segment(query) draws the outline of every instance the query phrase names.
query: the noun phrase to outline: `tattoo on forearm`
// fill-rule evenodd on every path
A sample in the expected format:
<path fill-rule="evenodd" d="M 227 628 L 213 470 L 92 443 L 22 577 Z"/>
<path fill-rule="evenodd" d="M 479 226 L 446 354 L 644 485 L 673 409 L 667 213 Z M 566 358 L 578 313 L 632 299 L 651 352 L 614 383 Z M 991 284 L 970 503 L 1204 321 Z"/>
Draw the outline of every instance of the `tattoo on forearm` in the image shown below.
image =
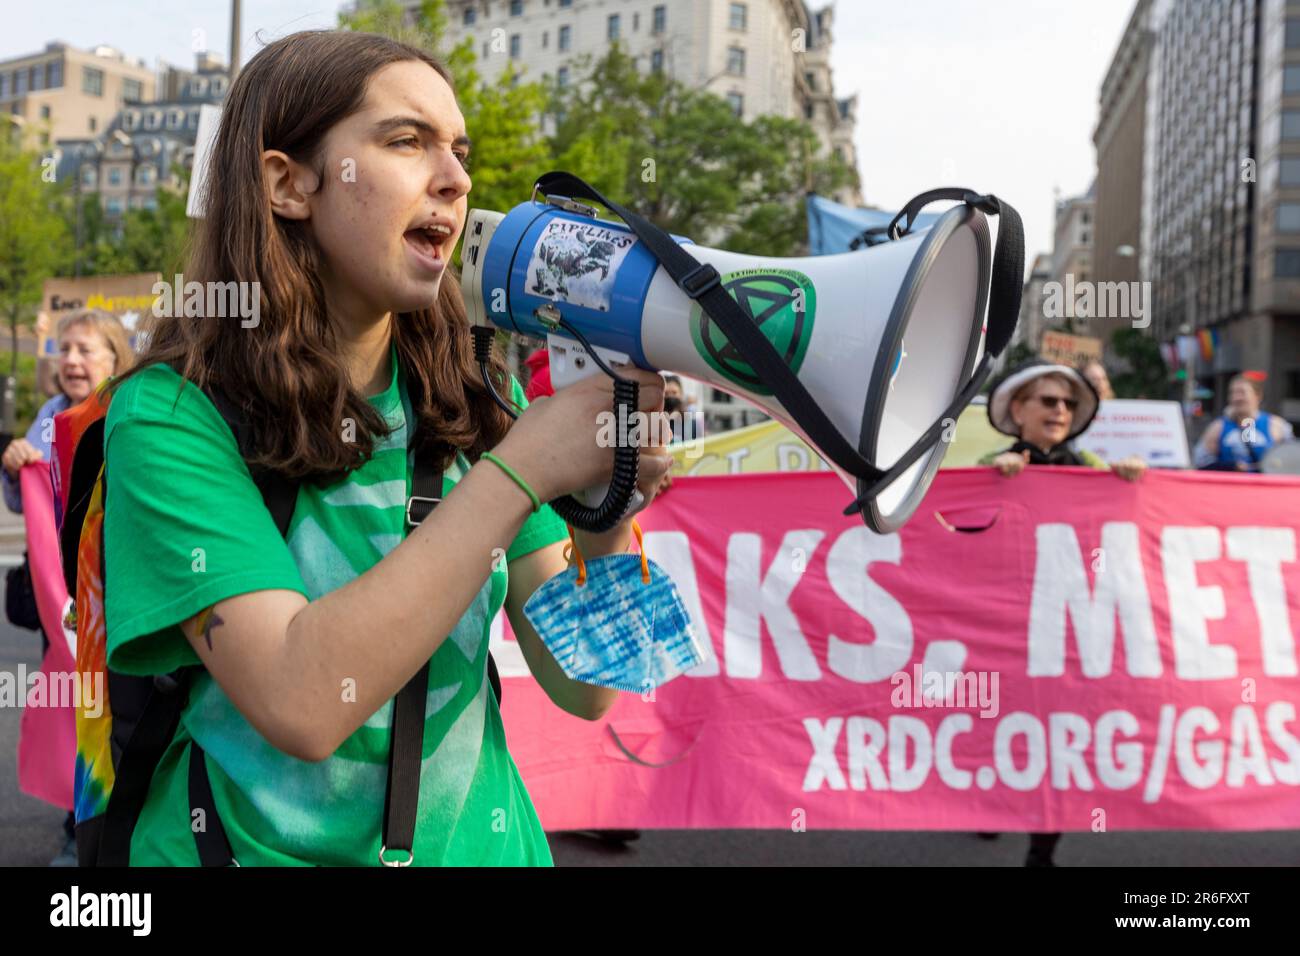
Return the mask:
<path fill-rule="evenodd" d="M 203 629 L 203 635 L 209 651 L 213 651 L 212 634 L 212 630 L 224 622 L 213 608 L 209 613 Z"/>

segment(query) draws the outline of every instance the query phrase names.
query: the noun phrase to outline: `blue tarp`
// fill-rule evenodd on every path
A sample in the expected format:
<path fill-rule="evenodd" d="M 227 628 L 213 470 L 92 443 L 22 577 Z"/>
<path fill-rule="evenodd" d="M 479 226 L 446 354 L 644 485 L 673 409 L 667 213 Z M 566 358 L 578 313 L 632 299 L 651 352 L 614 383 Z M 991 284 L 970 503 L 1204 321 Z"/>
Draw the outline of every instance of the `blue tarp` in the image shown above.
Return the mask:
<path fill-rule="evenodd" d="M 850 252 L 850 242 L 866 229 L 878 226 L 887 226 L 897 212 L 846 206 L 820 196 L 809 194 L 807 200 L 810 253 L 814 256 Z M 918 227 L 927 228 L 941 214 L 937 213 L 921 213 L 918 217 Z"/>

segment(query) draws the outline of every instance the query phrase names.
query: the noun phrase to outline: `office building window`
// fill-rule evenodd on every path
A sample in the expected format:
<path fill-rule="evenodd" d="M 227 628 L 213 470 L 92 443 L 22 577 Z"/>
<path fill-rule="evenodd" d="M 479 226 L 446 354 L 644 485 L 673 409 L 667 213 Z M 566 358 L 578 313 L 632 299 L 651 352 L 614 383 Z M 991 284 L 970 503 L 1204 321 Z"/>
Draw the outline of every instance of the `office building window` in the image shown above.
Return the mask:
<path fill-rule="evenodd" d="M 654 7 L 652 11 L 652 33 L 659 34 L 665 32 L 666 28 L 666 7 L 662 5 Z"/>
<path fill-rule="evenodd" d="M 1300 110 L 1283 110 L 1281 120 L 1281 137 L 1283 141 L 1295 141 L 1300 140 Z"/>
<path fill-rule="evenodd" d="M 747 5 L 744 3 L 736 3 L 732 2 L 729 7 L 729 25 L 731 29 L 743 31 L 747 29 Z"/>
<path fill-rule="evenodd" d="M 122 169 L 119 167 L 111 167 L 108 171 L 108 185 L 113 186 L 120 186 L 122 183 Z"/>
<path fill-rule="evenodd" d="M 1285 31 L 1285 44 L 1286 48 L 1291 49 L 1300 48 L 1300 19 L 1293 19 L 1286 20 Z"/>
<path fill-rule="evenodd" d="M 1300 93 L 1300 66 L 1286 66 L 1284 69 L 1284 77 L 1283 92 L 1287 94 Z"/>
<path fill-rule="evenodd" d="M 121 215 L 124 210 L 124 204 L 122 198 L 118 197 L 112 197 L 107 200 L 105 207 L 106 211 L 109 215 L 116 216 Z"/>
<path fill-rule="evenodd" d="M 1281 249 L 1276 251 L 1274 276 L 1278 278 L 1300 278 L 1300 249 Z"/>
<path fill-rule="evenodd" d="M 1300 203 L 1280 203 L 1277 208 L 1276 228 L 1278 232 L 1286 232 L 1291 233 L 1300 232 Z"/>
<path fill-rule="evenodd" d="M 559 28 L 558 37 L 558 49 L 561 51 L 568 51 L 571 46 L 571 27 L 566 25 Z"/>
<path fill-rule="evenodd" d="M 104 75 L 102 70 L 89 67 L 83 67 L 82 74 L 82 91 L 90 95 L 99 96 L 103 96 L 103 83 Z"/>
<path fill-rule="evenodd" d="M 543 31 L 542 44 L 543 49 L 547 49 L 549 45 L 549 31 Z"/>
<path fill-rule="evenodd" d="M 511 58 L 516 59 L 521 56 L 521 47 L 522 39 L 520 34 L 512 34 L 509 39 L 509 54 Z"/>
<path fill-rule="evenodd" d="M 82 168 L 81 177 L 81 183 L 84 189 L 94 189 L 97 182 L 97 172 L 95 168 L 91 166 L 87 166 Z"/>
<path fill-rule="evenodd" d="M 63 64 L 62 60 L 54 60 L 47 63 L 46 87 L 52 89 L 62 88 L 63 83 Z"/>
<path fill-rule="evenodd" d="M 47 104 L 45 104 L 40 107 L 40 119 L 47 120 L 51 118 L 51 107 Z"/>
<path fill-rule="evenodd" d="M 509 9 L 509 14 L 513 17 L 521 16 L 523 12 L 523 0 L 510 0 Z"/>
<path fill-rule="evenodd" d="M 743 116 L 743 95 L 737 92 L 732 92 L 727 94 L 726 98 L 728 103 L 737 117 Z"/>
<path fill-rule="evenodd" d="M 136 175 L 136 182 L 140 185 L 152 185 L 156 180 L 156 168 L 151 165 L 145 164 L 138 167 Z"/>
<path fill-rule="evenodd" d="M 652 72 L 659 73 L 663 71 L 663 50 L 654 50 L 651 54 L 651 58 L 650 62 Z"/>
<path fill-rule="evenodd" d="M 43 63 L 30 67 L 30 89 L 33 91 L 38 91 L 44 88 L 44 68 Z"/>
<path fill-rule="evenodd" d="M 730 47 L 728 50 L 726 70 L 728 74 L 739 76 L 745 75 L 745 49 L 737 47 Z"/>
<path fill-rule="evenodd" d="M 1283 186 L 1300 186 L 1300 157 L 1295 158 L 1282 158 L 1280 162 L 1280 184 Z"/>
<path fill-rule="evenodd" d="M 476 17 L 477 11 L 472 5 L 463 11 L 462 18 L 463 25 L 468 26 L 473 25 L 476 21 Z"/>
<path fill-rule="evenodd" d="M 97 131 L 97 118 L 93 116 L 88 118 L 88 125 L 89 131 L 93 133 Z"/>
<path fill-rule="evenodd" d="M 10 78 L 10 74 L 7 72 L 0 72 L 0 98 L 7 98 L 9 94 Z"/>
<path fill-rule="evenodd" d="M 572 7 L 572 0 L 558 0 L 558 7 L 562 8 Z"/>
<path fill-rule="evenodd" d="M 562 88 L 567 86 L 569 82 L 569 67 L 560 67 L 557 72 L 557 85 Z"/>
<path fill-rule="evenodd" d="M 123 98 L 125 102 L 140 102 L 142 99 L 142 85 L 139 80 L 127 79 L 123 79 Z"/>
<path fill-rule="evenodd" d="M 27 91 L 28 72 L 24 69 L 19 69 L 14 72 L 14 88 L 13 92 L 15 96 L 19 96 L 24 95 Z"/>
<path fill-rule="evenodd" d="M 620 14 L 613 14 L 608 17 L 607 24 L 607 38 L 610 40 L 617 40 L 620 35 Z"/>

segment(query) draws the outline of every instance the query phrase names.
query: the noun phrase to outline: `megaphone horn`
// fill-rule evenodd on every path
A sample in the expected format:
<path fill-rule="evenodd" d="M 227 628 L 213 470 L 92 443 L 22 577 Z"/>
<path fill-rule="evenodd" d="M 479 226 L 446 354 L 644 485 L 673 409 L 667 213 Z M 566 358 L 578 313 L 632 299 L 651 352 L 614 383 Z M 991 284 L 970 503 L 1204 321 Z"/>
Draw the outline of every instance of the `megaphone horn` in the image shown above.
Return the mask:
<path fill-rule="evenodd" d="M 474 326 L 546 338 L 551 348 L 552 382 L 557 387 L 620 362 L 683 374 L 752 402 L 807 440 L 856 493 L 844 514 L 856 513 L 877 533 L 897 531 L 914 512 L 944 457 L 941 434 L 980 389 L 995 359 L 1010 341 L 1018 316 L 1024 268 L 1023 229 L 1015 209 L 995 197 L 955 188 L 932 190 L 912 199 L 884 231 L 889 239 L 852 253 L 775 260 L 708 248 L 665 232 L 568 173 L 552 172 L 537 180 L 532 198 L 506 214 L 472 209 L 467 222 L 462 281 L 467 310 Z M 922 233 L 913 228 L 921 208 L 941 199 L 959 201 Z M 624 507 L 607 495 L 602 519 L 617 521 Z M 986 214 L 1000 217 L 1000 232 L 992 255 Z M 624 222 L 601 220 L 582 200 L 599 203 Z"/>

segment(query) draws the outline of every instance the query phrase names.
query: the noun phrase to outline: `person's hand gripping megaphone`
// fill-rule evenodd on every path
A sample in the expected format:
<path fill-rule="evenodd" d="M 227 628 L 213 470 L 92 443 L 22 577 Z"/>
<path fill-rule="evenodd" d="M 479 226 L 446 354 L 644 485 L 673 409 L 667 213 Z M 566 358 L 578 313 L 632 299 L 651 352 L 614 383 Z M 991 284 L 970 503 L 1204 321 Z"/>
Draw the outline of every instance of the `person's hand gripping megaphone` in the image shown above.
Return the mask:
<path fill-rule="evenodd" d="M 601 439 L 603 418 L 610 414 L 614 382 L 606 375 L 592 375 L 557 390 L 552 396 L 538 396 L 520 416 L 495 451 L 521 474 L 543 502 L 596 486 L 607 480 L 614 461 L 614 447 Z M 605 550 L 599 543 L 627 535 L 631 516 L 652 501 L 673 461 L 664 444 L 646 444 L 640 448 L 637 487 L 645 503 L 625 514 L 619 524 L 605 534 L 588 536 L 598 553 Z M 638 386 L 637 410 L 651 420 L 664 410 L 664 380 L 659 373 L 629 366 L 618 369 L 620 374 L 635 381 Z M 650 430 L 651 439 L 663 439 L 662 435 Z"/>

